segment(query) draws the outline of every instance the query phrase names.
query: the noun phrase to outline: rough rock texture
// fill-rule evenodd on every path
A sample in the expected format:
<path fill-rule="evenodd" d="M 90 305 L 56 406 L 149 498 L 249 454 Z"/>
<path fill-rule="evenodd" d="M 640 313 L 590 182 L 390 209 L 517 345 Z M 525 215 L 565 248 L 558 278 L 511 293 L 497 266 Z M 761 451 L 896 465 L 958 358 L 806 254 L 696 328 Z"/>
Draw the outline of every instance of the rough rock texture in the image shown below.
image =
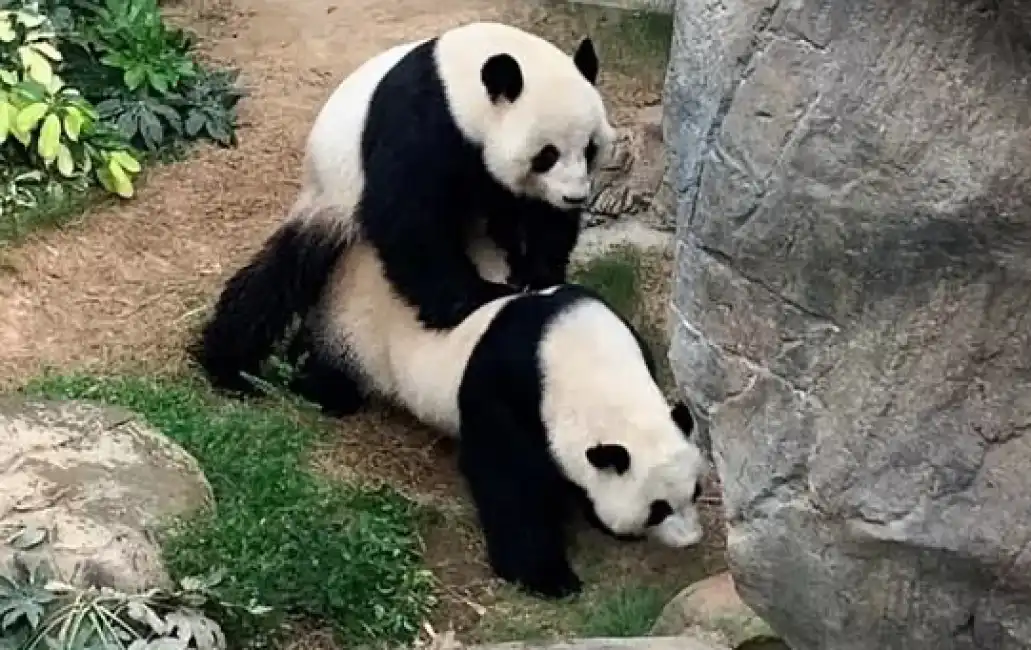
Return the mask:
<path fill-rule="evenodd" d="M 708 635 L 720 643 L 732 648 L 737 648 L 749 641 L 776 640 L 777 636 L 769 626 L 742 601 L 735 588 L 732 576 L 729 572 L 722 572 L 686 587 L 666 605 L 651 629 L 651 634 L 660 636 L 683 634 Z"/>
<path fill-rule="evenodd" d="M 725 647 L 683 636 L 670 636 L 668 637 L 619 638 L 605 638 L 581 639 L 559 643 L 513 642 L 476 646 L 469 646 L 468 650 L 729 650 Z"/>
<path fill-rule="evenodd" d="M 47 540 L 25 553 L 43 555 L 68 580 L 108 585 L 128 592 L 163 584 L 167 579 L 152 529 L 169 517 L 188 514 L 211 503 L 211 490 L 196 461 L 175 443 L 144 425 L 132 412 L 77 402 L 48 402 L 0 398 L 0 536 L 6 539 L 23 527 L 46 530 Z M 11 546 L 0 546 L 0 566 L 6 565 L 14 551 Z"/>
<path fill-rule="evenodd" d="M 678 199 L 677 329 L 670 354 L 680 386 L 699 411 L 725 491 L 730 566 L 741 596 L 797 650 L 1031 649 L 1031 79 L 1031 3 L 1008 0 L 679 0 L 664 123 Z"/>
<path fill-rule="evenodd" d="M 639 109 L 629 125 L 618 128 L 612 159 L 599 171 L 585 215 L 585 226 L 589 227 L 626 220 L 629 215 L 653 228 L 674 231 L 675 224 L 653 200 L 660 187 L 666 167 L 662 128 L 662 107 L 657 105 Z"/>

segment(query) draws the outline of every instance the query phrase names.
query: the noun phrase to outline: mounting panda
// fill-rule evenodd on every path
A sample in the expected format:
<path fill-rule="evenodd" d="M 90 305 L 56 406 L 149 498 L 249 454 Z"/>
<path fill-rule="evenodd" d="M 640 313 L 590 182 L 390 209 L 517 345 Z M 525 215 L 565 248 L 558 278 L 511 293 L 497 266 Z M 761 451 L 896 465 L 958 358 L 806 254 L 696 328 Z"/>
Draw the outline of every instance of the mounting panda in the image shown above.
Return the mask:
<path fill-rule="evenodd" d="M 295 314 L 305 314 L 319 299 L 341 253 L 355 240 L 368 241 L 376 248 L 390 283 L 429 329 L 450 329 L 484 302 L 526 288 L 541 288 L 563 281 L 595 170 L 609 153 L 615 135 L 596 85 L 599 64 L 592 42 L 585 38 L 572 57 L 542 38 L 504 24 L 483 22 L 462 25 L 432 38 L 397 45 L 368 60 L 341 83 L 318 114 L 308 139 L 302 188 L 290 214 L 251 261 L 228 281 L 193 353 L 216 387 L 248 391 L 240 372 L 255 373 Z M 466 253 L 471 230 L 485 220 L 489 236 L 504 250 L 516 286 L 482 279 Z"/>
<path fill-rule="evenodd" d="M 707 465 L 690 437 L 694 423 L 686 405 L 669 407 L 656 381 L 654 363 L 640 335 L 600 297 L 584 287 L 569 284 L 499 298 L 483 305 L 450 331 L 431 330 L 418 321 L 414 309 L 397 296 L 387 279 L 377 252 L 369 243 L 357 242 L 343 255 L 323 299 L 306 320 L 304 338 L 310 350 L 295 390 L 338 416 L 353 412 L 371 395 L 396 402 L 420 420 L 458 438 L 459 468 L 470 489 L 486 539 L 489 562 L 499 576 L 544 597 L 561 597 L 580 591 L 581 582 L 567 560 L 564 529 L 577 504 L 593 525 L 623 541 L 651 537 L 674 548 L 697 543 L 703 534 L 695 504 Z M 483 235 L 472 238 L 470 255 L 484 278 L 500 282 L 508 271 L 502 253 Z"/>

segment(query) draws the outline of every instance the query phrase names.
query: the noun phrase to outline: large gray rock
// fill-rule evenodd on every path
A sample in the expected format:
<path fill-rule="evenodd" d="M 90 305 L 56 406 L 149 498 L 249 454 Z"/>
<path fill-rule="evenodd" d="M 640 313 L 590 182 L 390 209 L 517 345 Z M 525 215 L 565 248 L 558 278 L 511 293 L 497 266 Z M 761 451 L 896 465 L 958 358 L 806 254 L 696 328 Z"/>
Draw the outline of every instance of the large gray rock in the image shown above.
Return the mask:
<path fill-rule="evenodd" d="M 681 388 L 698 409 L 724 487 L 730 567 L 741 596 L 797 650 L 1031 649 L 1031 57 L 1031 2 L 943 0 L 679 0 L 664 123 L 678 199 L 677 324 L 670 354 Z"/>
<path fill-rule="evenodd" d="M 25 554 L 49 561 L 63 579 L 76 583 L 107 585 L 130 593 L 154 586 L 167 586 L 168 580 L 154 534 L 156 527 L 177 516 L 187 515 L 211 504 L 211 490 L 196 461 L 175 443 L 148 427 L 129 411 L 78 402 L 49 402 L 0 398 L 0 537 L 15 537 L 15 545 L 0 545 L 0 567 L 7 566 L 17 546 L 26 547 Z"/>

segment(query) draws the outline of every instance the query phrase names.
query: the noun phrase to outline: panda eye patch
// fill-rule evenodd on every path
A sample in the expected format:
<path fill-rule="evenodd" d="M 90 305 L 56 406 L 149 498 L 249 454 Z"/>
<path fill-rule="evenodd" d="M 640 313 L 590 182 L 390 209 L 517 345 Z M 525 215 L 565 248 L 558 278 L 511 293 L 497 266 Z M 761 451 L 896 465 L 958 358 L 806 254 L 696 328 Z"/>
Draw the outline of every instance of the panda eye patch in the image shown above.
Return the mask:
<path fill-rule="evenodd" d="M 596 157 L 598 152 L 598 146 L 592 139 L 585 148 L 584 153 L 585 159 L 588 165 L 591 165 Z"/>
<path fill-rule="evenodd" d="M 665 500 L 660 499 L 651 502 L 649 516 L 645 524 L 646 527 L 651 527 L 659 525 L 669 516 L 674 513 L 669 503 Z"/>
<path fill-rule="evenodd" d="M 560 157 L 560 152 L 555 146 L 548 144 L 541 149 L 534 157 L 531 161 L 531 168 L 533 172 L 538 174 L 545 173 L 553 167 Z"/>

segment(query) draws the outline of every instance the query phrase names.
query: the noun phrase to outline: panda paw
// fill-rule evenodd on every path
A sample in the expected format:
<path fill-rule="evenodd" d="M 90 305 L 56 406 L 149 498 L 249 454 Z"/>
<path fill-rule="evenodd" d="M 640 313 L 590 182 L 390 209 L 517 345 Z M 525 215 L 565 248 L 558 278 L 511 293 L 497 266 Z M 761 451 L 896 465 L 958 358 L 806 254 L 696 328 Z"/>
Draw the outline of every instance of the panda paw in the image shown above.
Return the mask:
<path fill-rule="evenodd" d="M 567 566 L 564 570 L 557 570 L 521 579 L 518 582 L 523 589 L 532 594 L 549 599 L 561 599 L 579 594 L 583 588 L 583 584 L 580 578 Z"/>

